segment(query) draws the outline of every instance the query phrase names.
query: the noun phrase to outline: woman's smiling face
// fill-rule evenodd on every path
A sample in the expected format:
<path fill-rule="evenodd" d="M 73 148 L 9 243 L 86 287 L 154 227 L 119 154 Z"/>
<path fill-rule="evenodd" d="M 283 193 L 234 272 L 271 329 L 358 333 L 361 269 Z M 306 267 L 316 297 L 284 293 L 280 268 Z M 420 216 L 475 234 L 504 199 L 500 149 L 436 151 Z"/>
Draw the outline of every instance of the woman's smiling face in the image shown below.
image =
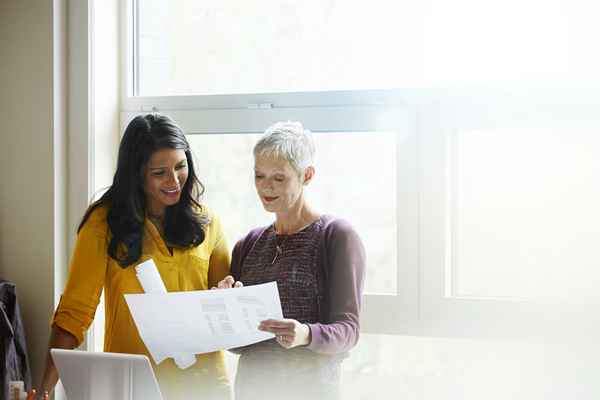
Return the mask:
<path fill-rule="evenodd" d="M 286 159 L 270 155 L 257 155 L 255 158 L 255 185 L 257 193 L 266 211 L 278 213 L 285 213 L 295 207 L 302 197 L 303 189 L 303 185 L 302 178 Z"/>
<path fill-rule="evenodd" d="M 145 167 L 144 176 L 144 191 L 146 195 L 146 200 L 147 210 L 154 215 L 163 215 L 165 207 L 176 204 L 179 200 L 184 186 L 188 177 L 187 159 L 184 150 L 178 149 L 160 149 L 153 153 Z"/>

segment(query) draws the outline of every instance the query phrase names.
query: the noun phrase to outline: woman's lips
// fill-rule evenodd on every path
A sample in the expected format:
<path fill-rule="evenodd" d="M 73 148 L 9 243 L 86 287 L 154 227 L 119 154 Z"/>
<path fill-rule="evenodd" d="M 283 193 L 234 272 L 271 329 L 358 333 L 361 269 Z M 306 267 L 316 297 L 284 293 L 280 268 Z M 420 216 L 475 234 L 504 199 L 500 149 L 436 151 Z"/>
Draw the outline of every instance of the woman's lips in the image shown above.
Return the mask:
<path fill-rule="evenodd" d="M 279 197 L 275 197 L 263 196 L 264 201 L 269 203 L 272 202 L 278 198 Z"/>
<path fill-rule="evenodd" d="M 168 197 L 175 197 L 179 196 L 180 192 L 180 190 L 178 189 L 174 189 L 172 190 L 161 190 L 162 193 Z"/>

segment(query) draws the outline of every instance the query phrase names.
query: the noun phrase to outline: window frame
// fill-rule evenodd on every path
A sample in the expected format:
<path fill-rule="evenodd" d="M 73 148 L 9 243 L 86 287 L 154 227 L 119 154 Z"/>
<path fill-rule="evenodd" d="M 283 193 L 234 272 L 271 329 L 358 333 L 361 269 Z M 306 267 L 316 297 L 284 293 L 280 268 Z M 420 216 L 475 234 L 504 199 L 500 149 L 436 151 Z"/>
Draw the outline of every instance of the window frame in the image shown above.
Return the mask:
<path fill-rule="evenodd" d="M 439 95 L 436 102 L 422 107 L 420 122 L 420 162 L 419 181 L 422 188 L 419 202 L 421 206 L 420 237 L 420 251 L 421 295 L 419 303 L 423 311 L 420 325 L 423 333 L 431 336 L 516 339 L 560 341 L 591 337 L 600 333 L 600 319 L 582 311 L 590 304 L 574 295 L 569 301 L 540 300 L 532 298 L 488 297 L 469 297 L 458 295 L 453 275 L 454 257 L 453 171 L 453 148 L 456 133 L 462 129 L 474 130 L 492 128 L 521 128 L 551 121 L 553 126 L 572 127 L 585 123 L 600 128 L 600 118 L 595 111 L 600 104 L 600 96 L 591 89 L 540 89 L 515 88 L 509 89 L 477 89 L 455 90 L 451 94 Z"/>
<path fill-rule="evenodd" d="M 187 107 L 182 107 L 181 98 L 138 97 L 129 99 L 129 107 L 121 112 L 121 121 L 123 129 L 130 119 L 142 112 L 150 110 L 167 113 L 179 123 L 187 134 L 239 134 L 258 133 L 277 120 L 300 120 L 313 131 L 324 132 L 358 132 L 391 131 L 397 132 L 398 155 L 397 174 L 406 184 L 397 189 L 397 203 L 401 197 L 406 206 L 397 216 L 398 237 L 397 272 L 397 294 L 376 294 L 366 293 L 363 298 L 362 323 L 361 329 L 367 333 L 398 333 L 414 327 L 418 310 L 418 259 L 416 237 L 410 233 L 417 229 L 418 219 L 416 168 L 416 142 L 413 111 L 399 100 L 398 93 L 384 92 L 380 94 L 388 98 L 388 105 L 381 102 L 370 104 L 343 104 L 351 99 L 362 99 L 361 92 L 347 93 L 326 92 L 323 96 L 330 104 L 307 104 L 300 106 L 302 98 L 320 100 L 319 93 L 304 93 L 268 94 L 235 96 L 219 96 L 218 102 L 212 103 L 213 96 L 202 96 L 186 98 Z M 254 101 L 264 101 L 269 107 L 254 107 Z M 389 313 L 382 313 L 382 310 L 394 310 L 391 318 Z M 376 93 L 370 92 L 364 97 L 376 97 Z M 223 106 L 223 102 L 230 102 L 228 107 Z M 327 210 L 334 214 L 336 210 Z M 238 106 L 245 103 L 245 107 Z"/>
<path fill-rule="evenodd" d="M 121 110 L 120 115 L 121 133 L 132 118 L 140 113 L 153 112 L 163 112 L 174 118 L 187 134 L 229 134 L 260 133 L 275 121 L 288 120 L 299 120 L 313 131 L 328 132 L 359 132 L 390 131 L 397 132 L 398 153 L 397 177 L 407 184 L 397 186 L 397 203 L 401 201 L 406 205 L 402 213 L 397 205 L 397 288 L 396 294 L 364 294 L 361 315 L 361 330 L 366 333 L 387 334 L 415 334 L 419 332 L 419 260 L 417 236 L 411 233 L 418 230 L 418 204 L 416 116 L 416 107 L 423 92 L 412 90 L 370 90 L 204 95 L 174 96 L 137 96 L 139 85 L 136 57 L 139 53 L 137 44 L 139 0 L 122 1 L 121 68 Z"/>
<path fill-rule="evenodd" d="M 505 114 L 491 115 L 485 105 L 511 104 L 511 110 L 536 105 L 543 111 L 537 116 L 550 115 L 564 108 L 571 110 L 579 106 L 590 112 L 599 103 L 593 90 L 567 91 L 525 88 L 497 89 L 403 89 L 181 96 L 133 96 L 136 83 L 131 76 L 136 70 L 133 58 L 136 48 L 134 37 L 136 0 L 123 1 L 122 69 L 121 128 L 136 114 L 148 112 L 163 112 L 173 117 L 188 134 L 227 134 L 260 133 L 273 122 L 281 120 L 300 120 L 313 131 L 334 132 L 397 131 L 397 249 L 397 294 L 365 294 L 361 318 L 363 333 L 456 337 L 519 338 L 547 333 L 562 325 L 577 326 L 587 325 L 600 333 L 600 322 L 579 320 L 572 305 L 562 304 L 551 305 L 517 299 L 463 298 L 454 295 L 448 269 L 449 261 L 447 249 L 451 244 L 449 229 L 451 217 L 448 199 L 447 150 L 452 132 L 467 125 L 492 123 L 495 118 L 507 118 Z M 581 104 L 576 105 L 560 102 L 562 98 L 581 98 Z M 473 118 L 472 110 L 480 112 Z"/>
<path fill-rule="evenodd" d="M 161 96 L 135 96 L 138 81 L 131 75 L 138 71 L 135 60 L 137 53 L 136 37 L 138 0 L 128 0 L 123 3 L 122 67 L 121 120 L 122 131 L 130 119 L 139 113 L 150 112 L 164 112 L 174 118 L 187 134 L 229 134 L 260 133 L 275 121 L 288 120 L 299 120 L 316 132 L 362 132 L 403 130 L 402 135 L 410 137 L 415 128 L 414 111 L 407 105 L 414 103 L 412 92 L 393 90 L 375 90 L 245 94 L 233 95 Z M 398 189 L 397 196 L 404 195 L 404 202 L 410 205 L 406 212 L 398 215 L 398 249 L 397 268 L 401 262 L 404 267 L 397 269 L 397 294 L 364 294 L 361 330 L 370 333 L 398 333 L 414 326 L 418 316 L 418 254 L 414 235 L 409 234 L 411 226 L 416 229 L 418 211 L 415 175 L 405 177 L 410 184 L 410 189 L 405 186 Z M 416 171 L 416 140 L 412 134 L 411 151 L 404 151 L 403 165 L 398 165 L 398 175 L 407 171 Z M 398 152 L 405 150 L 398 145 Z M 380 310 L 388 310 L 385 316 Z"/>

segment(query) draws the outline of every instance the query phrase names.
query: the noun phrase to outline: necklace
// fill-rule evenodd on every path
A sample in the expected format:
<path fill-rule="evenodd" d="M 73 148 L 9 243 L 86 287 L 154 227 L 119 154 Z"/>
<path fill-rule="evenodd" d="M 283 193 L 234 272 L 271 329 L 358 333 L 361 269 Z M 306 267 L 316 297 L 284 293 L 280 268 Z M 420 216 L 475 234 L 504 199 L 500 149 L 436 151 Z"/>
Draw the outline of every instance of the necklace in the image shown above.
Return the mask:
<path fill-rule="evenodd" d="M 273 228 L 275 235 L 275 242 L 276 240 L 275 249 L 275 253 L 271 263 L 273 266 L 277 260 L 283 253 L 284 246 L 288 239 L 293 235 L 297 233 L 302 231 L 314 223 L 314 221 L 305 225 L 300 228 L 286 234 L 277 234 L 277 228 L 273 224 Z"/>
<path fill-rule="evenodd" d="M 275 248 L 275 253 L 273 259 L 271 263 L 272 265 L 275 263 L 279 256 L 283 255 L 283 247 L 291 235 L 280 235 L 285 237 L 280 241 L 277 234 L 276 233 L 275 239 L 276 243 Z"/>
<path fill-rule="evenodd" d="M 288 239 L 293 235 L 302 231 L 314 223 L 315 223 L 316 219 L 303 226 L 288 233 L 284 234 L 278 234 L 277 226 L 273 223 L 273 230 L 275 234 L 275 253 L 271 263 L 273 265 L 277 260 L 283 253 L 284 246 Z"/>

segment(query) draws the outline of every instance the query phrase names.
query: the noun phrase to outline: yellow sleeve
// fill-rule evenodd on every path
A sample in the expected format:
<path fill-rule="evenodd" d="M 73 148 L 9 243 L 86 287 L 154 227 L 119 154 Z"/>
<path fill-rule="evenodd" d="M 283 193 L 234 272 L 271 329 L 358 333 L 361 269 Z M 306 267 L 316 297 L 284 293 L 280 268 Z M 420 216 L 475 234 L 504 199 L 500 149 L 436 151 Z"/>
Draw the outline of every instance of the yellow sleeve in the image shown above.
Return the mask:
<path fill-rule="evenodd" d="M 108 258 L 107 249 L 107 229 L 106 224 L 103 220 L 104 228 L 99 222 L 95 211 L 86 222 L 78 234 L 74 251 L 71 262 L 67 283 L 59 304 L 52 319 L 52 323 L 67 331 L 75 336 L 79 344 L 83 341 L 84 335 L 93 320 L 104 284 Z"/>
<path fill-rule="evenodd" d="M 223 233 L 221 224 L 219 219 L 214 213 L 211 217 L 211 229 L 213 230 L 215 239 L 215 245 L 210 255 L 208 277 L 209 288 L 217 286 L 218 282 L 230 273 L 230 269 L 231 257 L 226 239 Z"/>

